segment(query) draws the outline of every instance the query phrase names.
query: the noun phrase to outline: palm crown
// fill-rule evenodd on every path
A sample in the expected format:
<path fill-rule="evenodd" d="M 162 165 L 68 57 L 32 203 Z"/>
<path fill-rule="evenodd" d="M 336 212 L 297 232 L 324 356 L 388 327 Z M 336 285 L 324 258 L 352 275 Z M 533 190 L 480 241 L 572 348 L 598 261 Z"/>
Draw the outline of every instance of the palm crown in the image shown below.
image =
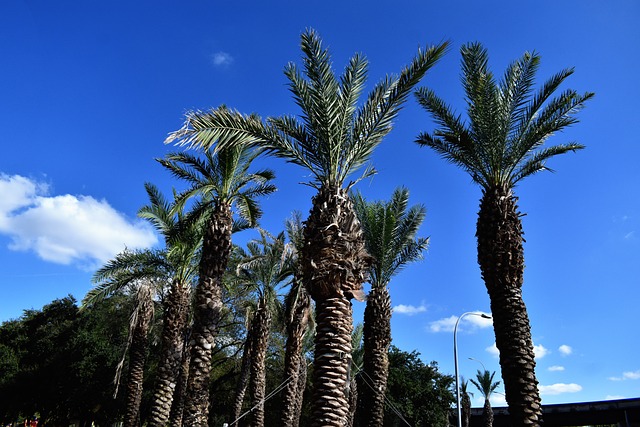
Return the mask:
<path fill-rule="evenodd" d="M 276 190 L 275 186 L 269 182 L 274 178 L 274 173 L 268 169 L 260 170 L 249 174 L 248 170 L 252 162 L 259 154 L 259 150 L 252 149 L 246 146 L 235 146 L 222 149 L 215 154 L 209 150 L 204 151 L 204 157 L 196 156 L 186 152 L 169 154 L 163 159 L 157 160 L 175 176 L 184 180 L 190 184 L 189 188 L 176 196 L 176 209 L 181 210 L 188 199 L 198 195 L 202 196 L 189 215 L 189 219 L 198 218 L 210 211 L 211 204 L 235 206 L 239 217 L 234 225 L 234 229 L 240 229 L 255 225 L 262 213 L 256 201 L 257 197 L 270 194 Z"/>
<path fill-rule="evenodd" d="M 302 113 L 300 117 L 283 116 L 262 121 L 257 115 L 244 115 L 223 106 L 208 112 L 190 112 L 183 128 L 169 135 L 166 142 L 179 141 L 183 144 L 208 148 L 217 143 L 219 149 L 226 146 L 245 143 L 258 145 L 271 154 L 307 168 L 314 176 L 313 186 L 341 186 L 350 175 L 362 167 L 369 159 L 374 149 L 392 129 L 392 122 L 412 89 L 427 71 L 446 52 L 447 42 L 420 52 L 415 59 L 396 77 L 387 77 L 377 84 L 363 104 L 358 105 L 367 77 L 367 60 L 361 55 L 357 54 L 351 58 L 343 74 L 338 79 L 334 74 L 329 53 L 322 46 L 319 36 L 311 29 L 302 35 L 301 42 L 303 57 L 304 76 L 295 64 L 291 63 L 285 67 L 285 74 L 289 81 L 289 88 Z M 365 176 L 375 172 L 370 168 L 366 168 Z"/>
<path fill-rule="evenodd" d="M 432 133 L 421 133 L 417 140 L 418 144 L 431 147 L 448 160 L 466 170 L 475 182 L 484 188 L 495 187 L 512 188 L 520 180 L 537 172 L 550 169 L 545 165 L 546 160 L 556 155 L 585 148 L 576 142 L 542 148 L 545 141 L 553 134 L 577 122 L 574 116 L 594 94 L 590 93 L 580 94 L 573 90 L 567 90 L 554 99 L 550 98 L 563 81 L 574 72 L 572 68 L 563 70 L 552 77 L 533 95 L 534 77 L 539 67 L 540 57 L 535 53 L 527 53 L 509 66 L 501 80 L 497 82 L 488 68 L 488 53 L 478 42 L 462 46 L 462 81 L 466 95 L 468 124 L 430 89 L 422 88 L 415 93 L 418 101 L 433 117 L 439 128 Z"/>
<path fill-rule="evenodd" d="M 390 202 L 367 202 L 360 193 L 353 194 L 354 206 L 364 232 L 367 250 L 375 260 L 371 269 L 371 282 L 373 286 L 379 285 L 386 286 L 394 275 L 409 263 L 422 258 L 422 252 L 427 247 L 429 238 L 415 237 L 425 217 L 426 211 L 424 205 L 416 205 L 408 208 L 409 191 L 405 188 L 395 189 Z"/>

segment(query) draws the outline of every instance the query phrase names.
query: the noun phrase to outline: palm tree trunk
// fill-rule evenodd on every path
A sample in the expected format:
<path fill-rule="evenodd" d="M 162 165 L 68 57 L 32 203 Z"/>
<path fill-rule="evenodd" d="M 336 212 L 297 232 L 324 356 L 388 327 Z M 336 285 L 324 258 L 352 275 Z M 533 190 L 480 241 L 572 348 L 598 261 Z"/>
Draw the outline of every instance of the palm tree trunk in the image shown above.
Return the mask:
<path fill-rule="evenodd" d="M 361 391 L 363 408 L 362 414 L 365 426 L 372 427 L 382 427 L 384 419 L 384 410 L 388 371 L 388 352 L 391 341 L 391 331 L 390 322 L 392 313 L 390 297 L 386 283 L 372 288 L 367 301 L 364 316 L 364 327 L 363 331 L 364 341 L 364 349 L 363 368 L 364 382 L 367 386 L 363 387 Z"/>
<path fill-rule="evenodd" d="M 303 356 L 300 361 L 298 374 L 297 389 L 297 393 L 295 399 L 293 415 L 291 427 L 297 427 L 299 426 L 302 409 L 304 398 L 304 393 L 306 389 L 307 375 L 308 367 L 306 358 Z"/>
<path fill-rule="evenodd" d="M 497 347 L 500 353 L 500 362 L 506 397 L 513 426 L 539 426 L 542 420 L 541 402 L 538 390 L 538 382 L 535 375 L 535 358 L 528 315 L 522 296 L 521 287 L 523 283 L 524 262 L 523 233 L 516 198 L 509 189 L 494 188 L 485 190 L 481 202 L 477 226 L 478 252 L 478 260 L 490 299 Z"/>
<path fill-rule="evenodd" d="M 250 369 L 252 353 L 252 328 L 249 328 L 247 332 L 242 359 L 240 375 L 236 387 L 235 400 L 231 412 L 230 426 L 235 426 L 234 422 L 240 417 L 242 410 L 244 399 L 250 376 Z"/>
<path fill-rule="evenodd" d="M 259 305 L 252 322 L 253 327 L 252 336 L 253 340 L 252 349 L 249 389 L 252 409 L 251 414 L 250 427 L 263 427 L 265 415 L 264 410 L 264 402 L 266 386 L 266 357 L 271 320 L 270 312 L 266 306 L 265 301 L 261 298 Z"/>
<path fill-rule="evenodd" d="M 188 344 L 190 335 L 190 329 L 188 326 L 184 332 L 182 357 L 179 375 L 177 379 L 177 384 L 174 392 L 174 396 L 169 417 L 169 426 L 174 427 L 182 427 L 183 423 L 182 423 L 184 411 L 187 384 L 189 371 L 190 359 L 190 353 Z"/>
<path fill-rule="evenodd" d="M 470 418 L 471 402 L 469 394 L 465 392 L 464 391 L 461 404 L 462 408 L 461 414 L 462 418 L 462 426 L 465 427 L 469 427 L 470 423 Z"/>
<path fill-rule="evenodd" d="M 160 359 L 153 401 L 148 422 L 149 427 L 158 427 L 165 426 L 169 418 L 175 389 L 182 364 L 184 343 L 183 339 L 189 304 L 189 288 L 175 279 L 167 297 L 164 318 L 164 325 L 162 335 L 162 351 Z"/>
<path fill-rule="evenodd" d="M 350 380 L 349 389 L 349 412 L 347 421 L 344 427 L 352 427 L 354 424 L 355 416 L 357 408 L 358 398 L 358 389 L 356 377 L 352 376 Z"/>
<path fill-rule="evenodd" d="M 347 393 L 348 383 L 347 379 L 351 358 L 352 306 L 350 302 L 345 298 L 336 297 L 316 302 L 316 313 L 317 331 L 315 343 L 313 381 L 314 389 L 312 400 L 312 427 L 326 427 L 330 426 L 343 427 L 347 421 L 349 410 L 349 402 Z"/>
<path fill-rule="evenodd" d="M 299 394 L 299 375 L 304 357 L 302 353 L 304 337 L 308 325 L 309 313 L 311 305 L 309 296 L 303 287 L 296 283 L 292 286 L 300 286 L 298 297 L 292 311 L 291 321 L 287 325 L 287 338 L 285 350 L 285 360 L 284 379 L 289 381 L 283 391 L 282 398 L 281 427 L 292 427 L 297 426 L 299 417 L 296 410 L 297 406 L 297 402 L 302 400 Z"/>
<path fill-rule="evenodd" d="M 215 344 L 216 328 L 221 316 L 223 307 L 222 300 L 222 278 L 227 265 L 231 248 L 231 240 L 232 218 L 229 206 L 222 204 L 215 208 L 210 221 L 207 225 L 204 234 L 201 259 L 199 270 L 199 281 L 196 291 L 194 314 L 194 322 L 190 345 L 191 349 L 191 357 L 185 404 L 184 423 L 190 427 L 204 427 L 208 425 L 210 376 L 212 351 Z"/>
<path fill-rule="evenodd" d="M 493 423 L 493 413 L 491 405 L 489 400 L 488 397 L 485 401 L 483 409 L 483 422 L 485 427 L 492 427 Z"/>
<path fill-rule="evenodd" d="M 132 333 L 132 337 L 129 360 L 129 374 L 127 384 L 127 394 L 125 415 L 124 420 L 124 427 L 135 427 L 139 425 L 140 410 L 140 406 L 142 398 L 144 371 L 146 360 L 148 341 L 148 335 L 153 315 L 153 300 L 151 287 L 147 285 L 142 285 L 138 291 L 138 305 L 135 316 L 135 325 Z"/>
<path fill-rule="evenodd" d="M 313 377 L 314 389 L 311 412 L 313 421 L 310 427 L 343 427 L 348 417 L 349 406 L 347 393 L 348 383 L 348 371 L 351 364 L 351 334 L 353 328 L 351 298 L 361 290 L 371 263 L 371 258 L 366 252 L 363 234 L 346 189 L 322 186 L 313 200 L 313 206 L 304 229 L 304 245 L 301 251 L 301 268 L 305 286 L 316 303 L 316 319 L 317 325 Z"/>

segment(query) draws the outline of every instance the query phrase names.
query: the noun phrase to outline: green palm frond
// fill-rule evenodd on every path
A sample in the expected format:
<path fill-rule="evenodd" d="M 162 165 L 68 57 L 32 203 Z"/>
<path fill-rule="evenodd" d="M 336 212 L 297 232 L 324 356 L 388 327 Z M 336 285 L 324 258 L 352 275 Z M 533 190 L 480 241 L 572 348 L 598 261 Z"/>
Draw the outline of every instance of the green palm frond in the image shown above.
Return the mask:
<path fill-rule="evenodd" d="M 491 372 L 487 370 L 482 371 L 478 370 L 476 374 L 476 380 L 470 378 L 470 382 L 479 390 L 481 394 L 485 399 L 489 399 L 492 393 L 500 386 L 501 382 L 500 381 L 494 382 L 493 380 L 496 372 Z"/>
<path fill-rule="evenodd" d="M 240 218 L 234 222 L 235 231 L 255 226 L 262 213 L 256 201 L 257 197 L 264 196 L 276 191 L 276 187 L 270 182 L 276 177 L 272 170 L 264 169 L 251 173 L 249 169 L 252 162 L 260 153 L 260 149 L 254 149 L 248 146 L 230 146 L 219 149 L 216 153 L 207 149 L 201 156 L 188 153 L 172 153 L 158 161 L 177 177 L 185 180 L 192 185 L 177 195 L 173 211 L 181 212 L 190 200 L 195 200 L 187 213 L 183 215 L 182 221 L 188 224 L 196 222 L 203 225 L 210 215 L 212 206 L 225 204 L 235 208 Z"/>
<path fill-rule="evenodd" d="M 386 286 L 394 275 L 398 273 L 408 264 L 422 258 L 423 251 L 428 247 L 428 238 L 416 238 L 417 233 L 426 215 L 426 209 L 421 204 L 408 208 L 409 191 L 405 188 L 398 188 L 394 192 L 389 202 L 367 202 L 360 193 L 352 194 L 355 210 L 361 223 L 368 251 L 375 259 L 371 269 L 371 286 Z"/>
<path fill-rule="evenodd" d="M 575 115 L 593 95 L 592 93 L 579 94 L 573 90 L 567 90 L 553 99 L 554 93 L 565 79 L 573 73 L 573 69 L 565 69 L 552 76 L 534 94 L 534 79 L 540 63 L 539 54 L 527 52 L 518 60 L 510 64 L 499 82 L 495 80 L 488 66 L 488 52 L 478 42 L 462 46 L 462 80 L 466 96 L 468 124 L 429 89 L 417 89 L 416 94 L 419 103 L 433 118 L 437 127 L 433 132 L 420 134 L 416 142 L 421 145 L 430 147 L 447 160 L 462 168 L 483 188 L 496 187 L 512 187 L 523 178 L 541 170 L 549 170 L 543 163 L 554 155 L 583 148 L 578 144 L 560 145 L 556 148 L 543 146 L 549 137 L 578 122 Z"/>
<path fill-rule="evenodd" d="M 190 112 L 183 128 L 169 135 L 165 142 L 218 150 L 234 145 L 258 146 L 268 153 L 304 167 L 313 174 L 313 185 L 342 186 L 350 176 L 368 162 L 374 149 L 389 132 L 402 104 L 418 82 L 445 52 L 449 46 L 446 42 L 425 50 L 420 50 L 410 65 L 403 69 L 399 76 L 387 77 L 374 87 L 369 95 L 358 108 L 367 73 L 367 63 L 363 56 L 358 54 L 353 56 L 340 77 L 336 77 L 333 70 L 329 51 L 323 47 L 319 36 L 312 30 L 308 30 L 301 36 L 302 71 L 294 64 L 287 65 L 285 72 L 294 100 L 301 110 L 299 119 L 289 116 L 261 119 L 254 115 L 243 115 L 224 106 L 207 112 Z M 363 176 L 369 176 L 376 171 L 369 167 Z"/>
<path fill-rule="evenodd" d="M 112 295 L 138 283 L 153 281 L 162 282 L 168 280 L 171 267 L 167 261 L 165 252 L 156 250 L 141 250 L 133 251 L 125 250 L 117 255 L 94 273 L 92 280 L 95 285 L 85 296 L 82 303 L 83 307 L 94 305 Z"/>

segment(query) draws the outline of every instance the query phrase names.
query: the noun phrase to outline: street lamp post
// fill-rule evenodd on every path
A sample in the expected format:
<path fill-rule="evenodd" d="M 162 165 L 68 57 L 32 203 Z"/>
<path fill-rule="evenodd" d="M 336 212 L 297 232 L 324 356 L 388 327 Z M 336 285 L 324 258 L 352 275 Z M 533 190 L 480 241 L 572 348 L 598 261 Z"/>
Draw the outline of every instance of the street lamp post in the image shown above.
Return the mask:
<path fill-rule="evenodd" d="M 457 330 L 459 323 L 465 316 L 469 315 L 473 315 L 481 317 L 487 319 L 491 319 L 491 317 L 483 313 L 473 312 L 466 312 L 459 316 L 455 324 L 454 331 L 454 358 L 455 374 L 456 386 L 457 408 L 457 421 L 458 427 L 462 427 L 461 410 L 461 402 L 459 382 L 458 355 L 457 348 Z"/>

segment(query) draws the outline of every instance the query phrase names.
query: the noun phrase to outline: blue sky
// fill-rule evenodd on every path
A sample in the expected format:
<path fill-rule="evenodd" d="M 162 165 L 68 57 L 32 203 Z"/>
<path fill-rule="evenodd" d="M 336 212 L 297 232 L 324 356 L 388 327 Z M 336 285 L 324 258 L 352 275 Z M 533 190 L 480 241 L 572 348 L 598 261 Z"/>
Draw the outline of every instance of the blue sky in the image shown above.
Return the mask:
<path fill-rule="evenodd" d="M 575 66 L 576 72 L 563 87 L 596 92 L 596 96 L 579 115 L 580 123 L 551 139 L 551 143 L 578 141 L 588 149 L 552 160 L 549 166 L 557 171 L 533 176 L 516 188 L 523 217 L 526 265 L 524 295 L 530 314 L 543 404 L 640 396 L 640 330 L 636 314 L 640 300 L 640 169 L 638 53 L 640 5 L 636 0 L 604 2 L 597 0 L 518 2 L 496 1 L 407 1 L 214 2 L 203 0 L 139 2 L 9 1 L 0 4 L 0 129 L 0 321 L 19 317 L 24 309 L 35 308 L 71 293 L 80 300 L 89 288 L 92 270 L 124 248 L 156 246 L 159 240 L 135 212 L 147 201 L 143 185 L 148 180 L 167 192 L 177 183 L 152 160 L 178 148 L 162 144 L 167 134 L 181 126 L 185 111 L 226 104 L 247 113 L 256 112 L 264 116 L 298 113 L 286 88 L 283 66 L 300 58 L 299 36 L 308 26 L 317 29 L 331 50 L 336 71 L 341 72 L 351 54 L 362 51 L 369 60 L 370 85 L 409 62 L 418 48 L 449 39 L 453 48 L 422 81 L 462 113 L 464 104 L 459 79 L 459 46 L 477 40 L 487 47 L 496 76 L 527 49 L 539 52 L 542 58 L 538 83 L 563 68 Z M 420 131 L 434 129 L 428 116 L 411 98 L 390 135 L 373 156 L 378 175 L 357 185 L 367 198 L 386 199 L 398 185 L 409 187 L 412 203 L 424 203 L 428 212 L 421 234 L 432 238 L 424 261 L 408 268 L 392 282 L 394 344 L 405 350 L 417 349 L 426 362 L 436 360 L 442 372 L 453 373 L 452 328 L 457 316 L 468 311 L 489 312 L 489 301 L 476 263 L 475 224 L 480 192 L 463 172 L 412 142 Z M 264 227 L 277 232 L 292 209 L 308 213 L 312 191 L 300 183 L 310 179 L 303 170 L 276 160 L 260 161 L 276 170 L 279 191 L 264 201 Z M 461 324 L 458 336 L 461 374 L 470 378 L 482 365 L 499 371 L 491 326 L 470 315 Z M 364 305 L 355 302 L 355 318 L 361 320 Z"/>

